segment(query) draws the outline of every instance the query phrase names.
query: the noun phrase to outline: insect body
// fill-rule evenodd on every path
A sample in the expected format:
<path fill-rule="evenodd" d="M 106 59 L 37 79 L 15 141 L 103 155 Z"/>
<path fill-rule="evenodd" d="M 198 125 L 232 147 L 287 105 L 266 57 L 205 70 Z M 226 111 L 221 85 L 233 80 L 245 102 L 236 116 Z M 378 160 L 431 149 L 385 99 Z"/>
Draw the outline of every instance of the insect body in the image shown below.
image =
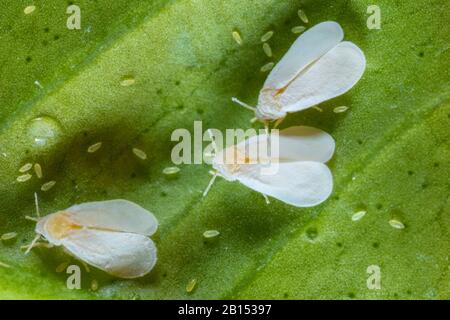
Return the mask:
<path fill-rule="evenodd" d="M 258 103 L 256 108 L 247 105 L 234 98 L 232 100 L 247 108 L 254 110 L 258 120 L 267 121 L 282 119 L 289 113 L 306 109 L 343 94 L 349 90 L 358 82 L 365 70 L 366 62 L 363 52 L 353 43 L 346 41 L 342 42 L 344 34 L 339 24 L 328 20 L 313 27 L 299 36 L 280 62 L 274 67 L 264 84 L 259 96 Z"/>
<path fill-rule="evenodd" d="M 147 237 L 154 234 L 157 230 L 158 222 L 152 213 L 132 202 L 125 200 L 112 200 L 108 201 L 92 202 L 75 205 L 67 209 L 43 217 L 38 220 L 35 230 L 39 237 L 43 236 L 51 245 L 62 246 L 75 257 L 112 275 L 122 278 L 134 278 L 144 276 L 154 267 L 157 259 L 155 244 Z"/>
<path fill-rule="evenodd" d="M 333 184 L 331 172 L 325 164 L 334 154 L 335 142 L 330 135 L 319 129 L 303 126 L 297 126 L 282 130 L 276 135 L 259 134 L 216 153 L 212 163 L 216 172 L 204 194 L 208 192 L 216 176 L 219 176 L 229 181 L 238 181 L 250 188 L 267 196 L 271 196 L 284 202 L 299 207 L 308 207 L 316 205 L 327 199 L 331 193 Z M 260 152 L 265 149 L 269 152 Z"/>

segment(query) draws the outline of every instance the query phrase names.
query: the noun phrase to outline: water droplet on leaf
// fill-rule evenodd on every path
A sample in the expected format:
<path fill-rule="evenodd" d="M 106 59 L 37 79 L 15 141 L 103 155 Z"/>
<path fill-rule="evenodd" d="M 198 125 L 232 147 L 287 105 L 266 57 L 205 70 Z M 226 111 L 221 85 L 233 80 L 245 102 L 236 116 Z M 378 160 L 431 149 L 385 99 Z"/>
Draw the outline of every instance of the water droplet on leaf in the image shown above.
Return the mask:
<path fill-rule="evenodd" d="M 52 118 L 47 116 L 42 116 L 44 117 L 39 117 L 32 120 L 28 129 L 28 135 L 31 137 L 33 145 L 40 148 L 43 148 L 51 146 L 57 143 L 62 132 L 61 126 L 59 124 L 56 120 Z"/>

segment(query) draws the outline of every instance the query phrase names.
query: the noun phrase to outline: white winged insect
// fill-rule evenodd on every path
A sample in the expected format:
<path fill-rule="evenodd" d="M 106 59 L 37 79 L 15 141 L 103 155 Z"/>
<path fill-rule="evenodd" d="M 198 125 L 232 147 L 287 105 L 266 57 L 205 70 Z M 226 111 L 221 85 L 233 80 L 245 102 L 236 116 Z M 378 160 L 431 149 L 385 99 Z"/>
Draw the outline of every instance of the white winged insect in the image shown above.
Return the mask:
<path fill-rule="evenodd" d="M 237 144 L 216 152 L 212 162 L 215 171 L 211 180 L 203 195 L 206 196 L 217 176 L 221 177 L 229 181 L 237 181 L 254 190 L 263 194 L 268 202 L 267 196 L 273 197 L 293 206 L 302 207 L 309 207 L 317 205 L 326 200 L 331 195 L 333 183 L 331 172 L 325 164 L 332 157 L 335 147 L 334 139 L 330 135 L 319 129 L 305 126 L 297 126 L 285 129 L 275 133 L 257 135 L 249 138 Z M 215 150 L 214 141 L 211 136 Z"/>
<path fill-rule="evenodd" d="M 122 278 L 135 278 L 144 276 L 153 268 L 157 260 L 155 244 L 148 237 L 156 232 L 158 225 L 158 221 L 152 213 L 132 202 L 125 200 L 110 200 L 105 201 L 82 203 L 38 219 L 35 229 L 37 236 L 28 248 L 27 253 L 31 250 L 36 242 L 40 237 L 44 237 L 49 243 L 55 246 L 61 246 L 72 255 L 80 260 L 100 269 L 114 276 Z"/>
<path fill-rule="evenodd" d="M 353 42 L 343 41 L 344 33 L 338 22 L 328 21 L 316 25 L 300 35 L 282 59 L 272 70 L 264 84 L 259 96 L 257 107 L 252 107 L 240 101 L 236 98 L 231 98 L 234 102 L 254 111 L 257 119 L 266 123 L 273 120 L 280 122 L 288 113 L 295 112 L 306 109 L 343 94 L 349 90 L 359 81 L 365 70 L 366 62 L 363 52 Z"/>

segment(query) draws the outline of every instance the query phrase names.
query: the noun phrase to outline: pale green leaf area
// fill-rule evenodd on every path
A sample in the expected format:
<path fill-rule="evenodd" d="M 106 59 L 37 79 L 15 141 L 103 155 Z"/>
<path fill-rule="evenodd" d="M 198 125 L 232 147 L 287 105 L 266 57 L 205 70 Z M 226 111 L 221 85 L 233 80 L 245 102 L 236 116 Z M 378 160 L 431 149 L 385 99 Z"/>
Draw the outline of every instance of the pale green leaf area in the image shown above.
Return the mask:
<path fill-rule="evenodd" d="M 381 30 L 369 30 L 366 25 L 368 1 L 243 1 L 239 0 L 155 1 L 75 1 L 81 7 L 81 30 L 66 29 L 66 2 L 58 0 L 30 1 L 7 0 L 0 3 L 0 234 L 15 231 L 19 237 L 0 244 L 0 260 L 12 268 L 0 267 L 0 298 L 66 299 L 267 298 L 282 299 L 448 299 L 450 211 L 450 74 L 450 5 L 448 1 L 375 1 L 381 10 Z M 218 180 L 206 198 L 201 195 L 210 178 L 208 165 L 182 165 L 176 176 L 163 175 L 162 170 L 173 165 L 170 158 L 172 130 L 179 128 L 193 129 L 193 120 L 203 120 L 203 128 L 250 128 L 251 112 L 231 103 L 232 95 L 254 105 L 266 75 L 259 68 L 270 61 L 277 62 L 297 37 L 290 29 L 303 24 L 296 13 L 302 7 L 310 21 L 307 27 L 328 19 L 341 23 L 347 38 L 362 48 L 369 63 L 362 79 L 349 93 L 320 105 L 323 112 L 312 109 L 288 116 L 282 127 L 309 124 L 331 133 L 338 144 L 330 165 L 336 182 L 332 196 L 320 206 L 306 209 L 292 207 L 274 199 L 267 206 L 262 196 L 237 183 Z M 28 256 L 19 248 L 34 238 L 34 223 L 23 218 L 34 213 L 34 191 L 39 193 L 41 214 L 48 214 L 81 202 L 122 198 L 134 201 L 153 212 L 161 223 L 154 240 L 158 248 L 158 263 L 149 275 L 136 280 L 120 280 L 92 267 L 88 273 L 81 264 L 58 248 L 35 248 Z M 82 266 L 82 290 L 66 289 L 67 274 L 54 271 L 64 261 Z M 41 163 L 44 178 L 17 183 L 18 169 L 26 163 Z M 367 289 L 367 270 L 372 264 L 381 267 L 381 290 Z M 262 50 L 261 36 L 271 29 L 276 33 L 269 41 L 275 57 L 269 59 Z M 39 191 L 42 183 L 55 179 L 56 185 L 47 192 Z M 147 160 L 141 160 L 132 153 L 134 147 L 147 152 Z M 220 236 L 207 239 L 202 236 L 205 230 L 219 230 Z M 231 37 L 234 29 L 242 35 L 243 43 L 240 47 Z M 87 153 L 88 146 L 101 141 L 103 146 L 95 153 Z M 404 224 L 404 229 L 393 228 L 388 222 L 394 218 Z M 359 221 L 352 221 L 352 214 L 362 210 L 368 211 Z M 333 108 L 344 105 L 350 107 L 345 113 L 334 114 Z M 186 292 L 186 285 L 196 278 L 197 285 L 191 293 Z M 33 3 L 37 10 L 26 16 L 22 10 Z M 134 84 L 122 87 L 121 80 L 134 77 Z M 100 284 L 96 292 L 89 288 L 93 278 Z"/>

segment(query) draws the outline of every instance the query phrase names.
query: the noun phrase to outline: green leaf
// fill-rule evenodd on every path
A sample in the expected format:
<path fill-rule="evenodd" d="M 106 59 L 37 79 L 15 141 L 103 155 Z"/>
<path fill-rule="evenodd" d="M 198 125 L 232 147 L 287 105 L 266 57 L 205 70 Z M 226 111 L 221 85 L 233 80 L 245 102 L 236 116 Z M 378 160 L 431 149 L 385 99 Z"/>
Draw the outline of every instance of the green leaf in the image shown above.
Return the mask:
<path fill-rule="evenodd" d="M 26 16 L 22 10 L 32 2 L 7 0 L 2 2 L 0 17 L 0 56 L 2 75 L 0 83 L 0 234 L 15 231 L 18 238 L 0 243 L 0 261 L 11 267 L 0 266 L 0 298 L 120 298 L 124 299 L 205 298 L 337 298 L 383 299 L 394 298 L 448 299 L 448 283 L 450 158 L 450 59 L 449 2 L 433 0 L 404 3 L 382 0 L 376 2 L 381 10 L 381 30 L 370 30 L 366 27 L 368 1 L 206 1 L 80 1 L 82 30 L 67 30 L 66 2 L 56 1 L 35 2 L 36 11 Z M 289 116 L 282 126 L 304 124 L 318 127 L 332 134 L 337 142 L 336 154 L 330 164 L 336 184 L 331 198 L 321 205 L 310 209 L 295 208 L 274 200 L 267 206 L 262 196 L 238 184 L 219 180 L 205 199 L 201 194 L 209 180 L 208 165 L 184 165 L 173 179 L 161 172 L 171 164 L 171 132 L 179 127 L 193 130 L 193 121 L 202 119 L 204 128 L 249 128 L 251 113 L 230 103 L 232 95 L 254 104 L 266 75 L 258 70 L 266 63 L 279 60 L 297 37 L 289 30 L 302 23 L 296 13 L 300 7 L 307 13 L 311 25 L 330 19 L 341 23 L 347 38 L 362 48 L 369 64 L 361 81 L 349 93 L 320 105 L 324 112 L 312 109 Z M 63 262 L 82 265 L 59 249 L 36 248 L 26 257 L 20 247 L 34 238 L 34 224 L 23 217 L 34 214 L 34 195 L 38 190 L 41 213 L 48 214 L 81 202 L 119 198 L 130 199 L 155 213 L 161 225 L 154 239 L 158 248 L 158 264 L 148 276 L 135 280 L 115 279 L 98 270 L 82 271 L 82 290 L 66 289 L 67 274 L 54 271 Z M 40 163 L 45 177 L 17 183 L 18 169 L 26 163 Z M 381 267 L 381 290 L 371 290 L 366 286 L 369 265 Z M 265 55 L 259 38 L 270 29 L 276 32 L 269 42 L 275 56 L 271 59 Z M 206 240 L 202 234 L 211 228 L 220 231 L 220 236 Z M 149 158 L 142 161 L 131 152 L 134 147 L 144 150 Z M 47 192 L 40 192 L 41 184 L 54 179 L 56 185 Z M 93 154 L 87 153 L 87 147 L 101 140 L 102 148 Z M 404 223 L 405 229 L 395 229 L 388 223 L 392 218 Z M 367 213 L 361 220 L 352 221 L 352 214 L 364 209 Z M 233 40 L 232 31 L 239 31 L 243 40 L 241 47 Z M 335 114 L 332 108 L 343 105 L 350 107 L 345 113 Z M 198 284 L 190 294 L 185 287 L 194 278 Z M 122 86 L 120 82 L 126 77 L 135 79 L 134 85 Z M 93 279 L 99 282 L 98 290 L 89 289 Z"/>

